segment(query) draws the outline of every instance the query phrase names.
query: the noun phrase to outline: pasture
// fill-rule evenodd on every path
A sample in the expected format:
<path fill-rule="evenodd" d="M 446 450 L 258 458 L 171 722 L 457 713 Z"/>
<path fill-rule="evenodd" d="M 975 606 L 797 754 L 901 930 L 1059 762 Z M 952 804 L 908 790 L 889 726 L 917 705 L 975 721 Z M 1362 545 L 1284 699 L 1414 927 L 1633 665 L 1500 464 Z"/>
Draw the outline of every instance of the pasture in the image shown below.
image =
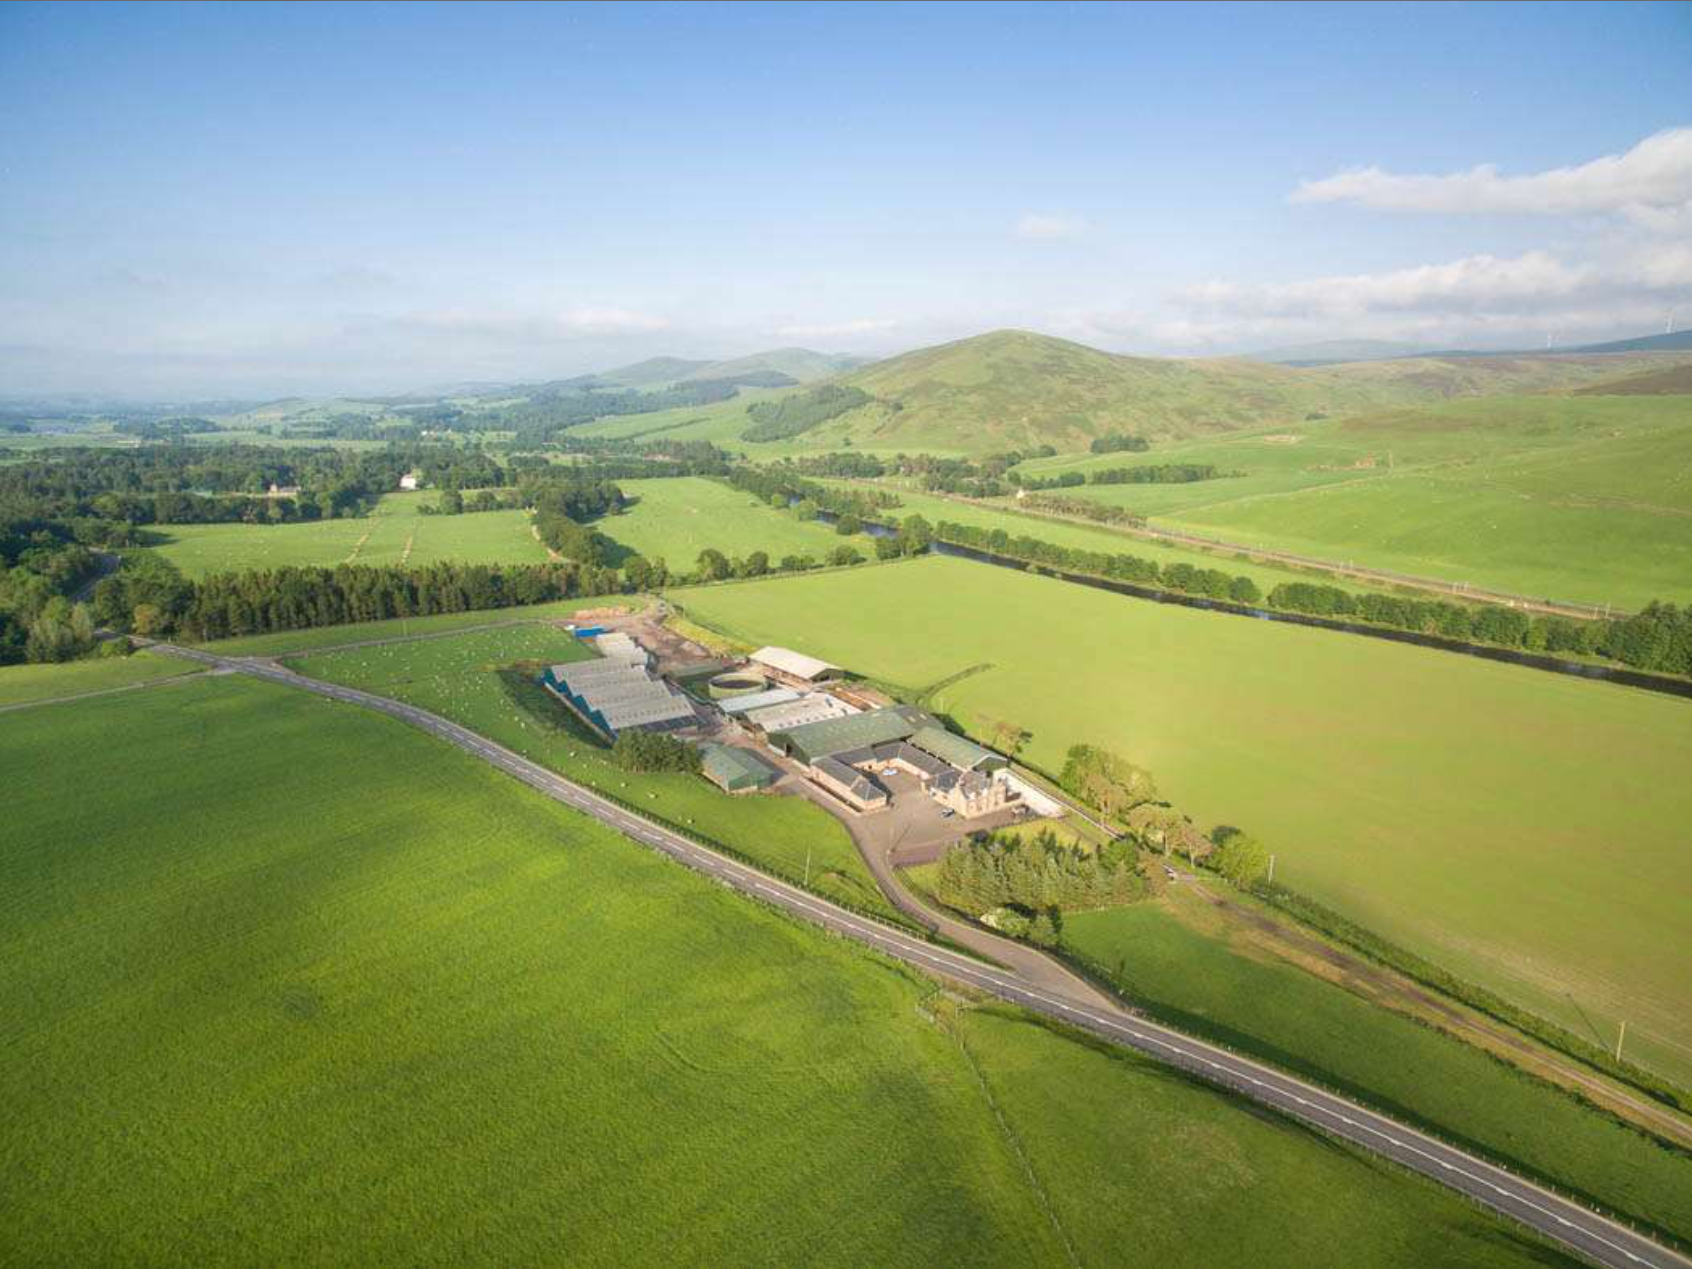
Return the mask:
<path fill-rule="evenodd" d="M 1509 1165 L 1684 1238 L 1692 1235 L 1692 1155 L 1667 1149 L 1570 1095 L 1509 1067 L 1480 1050 L 1253 947 L 1241 929 L 1221 926 L 1204 900 L 1177 887 L 1164 901 L 1066 916 L 1062 933 L 1065 944 L 1104 970 L 1126 998 L 1172 1021 L 1402 1115 L 1410 1115 L 1446 1139 L 1470 1143 Z"/>
<path fill-rule="evenodd" d="M 652 559 L 662 557 L 672 570 L 691 571 L 701 551 L 712 547 L 735 559 L 762 549 L 774 562 L 789 554 L 808 554 L 819 560 L 844 541 L 831 527 L 815 522 L 802 522 L 748 493 L 700 476 L 675 478 L 618 481 L 619 486 L 635 503 L 628 511 L 595 521 L 592 527 L 628 551 Z"/>
<path fill-rule="evenodd" d="M 1349 578 L 1336 578 L 1306 570 L 1250 561 L 1233 552 L 1213 552 L 1179 547 L 1104 527 L 1053 518 L 1018 510 L 1012 501 L 999 504 L 957 499 L 900 488 L 895 490 L 903 505 L 885 512 L 881 518 L 891 523 L 918 514 L 933 523 L 943 521 L 990 529 L 1002 529 L 1012 536 L 1027 536 L 1072 549 L 1133 555 L 1156 562 L 1160 567 L 1182 563 L 1198 568 L 1210 568 L 1251 577 L 1265 594 L 1281 582 L 1318 580 L 1359 594 L 1371 589 Z M 818 483 L 839 488 L 863 488 L 863 482 L 828 479 Z M 1078 490 L 1062 490 L 1066 496 Z"/>
<path fill-rule="evenodd" d="M 192 578 L 219 572 L 297 566 L 333 567 L 343 563 L 420 566 L 446 561 L 473 563 L 544 563 L 548 558 L 545 547 L 534 538 L 527 513 L 520 510 L 479 512 L 454 516 L 422 515 L 418 509 L 439 499 L 436 491 L 385 494 L 369 516 L 275 525 L 218 524 L 157 526 L 157 551 Z"/>
<path fill-rule="evenodd" d="M 1692 396 L 1579 396 L 1471 400 L 1157 449 L 1153 453 L 1036 460 L 1021 469 L 1034 476 L 1172 461 L 1207 463 L 1245 476 L 1186 484 L 1085 486 L 1063 492 L 1148 514 L 1154 524 L 1233 541 L 1549 598 L 1635 609 L 1654 598 L 1686 602 L 1692 580 Z"/>
<path fill-rule="evenodd" d="M 403 700 L 446 716 L 580 783 L 635 804 L 668 821 L 700 832 L 787 876 L 803 879 L 809 860 L 811 885 L 817 892 L 894 920 L 899 916 L 881 894 L 840 821 L 799 797 L 730 797 L 698 776 L 676 773 L 634 773 L 623 770 L 562 704 L 532 682 L 535 671 L 528 671 L 520 687 L 499 673 L 518 661 L 553 663 L 581 659 L 593 655 L 573 636 L 548 626 L 522 626 L 473 632 L 420 642 L 309 655 L 290 661 L 301 673 Z"/>
<path fill-rule="evenodd" d="M 1110 1263 L 1129 1245 L 1169 1265 L 1310 1265 L 1342 1246 L 1351 1265 L 1567 1263 L 1455 1197 L 1128 1056 L 1072 1040 L 1010 1009 L 960 1009 L 925 980 L 720 889 L 397 722 L 249 679 L 199 678 L 165 701 L 146 692 L 26 714 L 0 730 L 0 766 L 40 773 L 15 793 L 0 838 L 0 1014 L 7 1018 L 8 1060 L 0 1065 L 9 1263 L 302 1263 L 331 1257 L 357 1263 Z"/>
<path fill-rule="evenodd" d="M 25 664 L 0 667 L 0 708 L 45 700 L 132 687 L 198 672 L 202 667 L 167 656 L 138 652 L 123 658 L 101 658 L 52 664 Z"/>
<path fill-rule="evenodd" d="M 1447 967 L 1606 1045 L 1628 1020 L 1628 1055 L 1672 1078 L 1692 1083 L 1692 1021 L 1683 969 L 1692 950 L 1692 887 L 1685 882 L 1685 825 L 1692 813 L 1684 756 L 1692 750 L 1692 707 L 1682 700 L 1435 651 L 1127 599 L 1052 580 L 937 557 L 865 570 L 677 592 L 687 615 L 749 642 L 789 645 L 914 692 L 971 666 L 991 666 L 940 691 L 933 704 L 984 739 L 992 720 L 1011 720 L 1033 733 L 1025 756 L 1050 772 L 1077 741 L 1110 747 L 1152 771 L 1164 794 L 1204 828 L 1233 823 L 1264 839 L 1278 856 L 1277 878 Z"/>

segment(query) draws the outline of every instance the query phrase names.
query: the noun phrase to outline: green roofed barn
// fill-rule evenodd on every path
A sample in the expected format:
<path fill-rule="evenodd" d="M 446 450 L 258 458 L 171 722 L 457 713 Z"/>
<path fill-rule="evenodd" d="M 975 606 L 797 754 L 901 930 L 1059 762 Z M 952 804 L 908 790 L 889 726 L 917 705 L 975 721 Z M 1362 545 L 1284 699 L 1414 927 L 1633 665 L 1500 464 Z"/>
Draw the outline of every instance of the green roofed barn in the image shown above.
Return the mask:
<path fill-rule="evenodd" d="M 913 706 L 896 705 L 807 724 L 769 735 L 771 746 L 813 767 L 819 759 L 851 750 L 867 748 L 893 741 L 907 740 L 920 731 L 941 726 L 933 716 Z"/>
<path fill-rule="evenodd" d="M 767 788 L 779 778 L 779 771 L 755 753 L 738 747 L 713 743 L 701 746 L 702 772 L 706 778 L 727 792 L 734 793 L 754 791 Z"/>
<path fill-rule="evenodd" d="M 909 738 L 910 744 L 962 771 L 992 771 L 1009 766 L 1005 758 L 967 739 L 937 725 L 921 728 Z"/>

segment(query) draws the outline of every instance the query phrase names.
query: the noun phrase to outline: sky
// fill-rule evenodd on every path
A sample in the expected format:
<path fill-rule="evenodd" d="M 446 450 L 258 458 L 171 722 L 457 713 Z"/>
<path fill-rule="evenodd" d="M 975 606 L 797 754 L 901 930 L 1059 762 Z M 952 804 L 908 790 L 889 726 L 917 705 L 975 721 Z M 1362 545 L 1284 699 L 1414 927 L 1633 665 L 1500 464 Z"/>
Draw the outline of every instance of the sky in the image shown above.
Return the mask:
<path fill-rule="evenodd" d="M 1692 323 L 1692 5 L 689 5 L 0 5 L 0 396 L 84 393 L 165 399 L 409 391 L 462 382 L 557 378 L 661 354 L 718 358 L 789 345 L 878 356 L 1007 326 L 1041 331 L 1122 353 L 1217 356 L 1326 339 L 1383 338 L 1429 347 L 1569 344 Z"/>

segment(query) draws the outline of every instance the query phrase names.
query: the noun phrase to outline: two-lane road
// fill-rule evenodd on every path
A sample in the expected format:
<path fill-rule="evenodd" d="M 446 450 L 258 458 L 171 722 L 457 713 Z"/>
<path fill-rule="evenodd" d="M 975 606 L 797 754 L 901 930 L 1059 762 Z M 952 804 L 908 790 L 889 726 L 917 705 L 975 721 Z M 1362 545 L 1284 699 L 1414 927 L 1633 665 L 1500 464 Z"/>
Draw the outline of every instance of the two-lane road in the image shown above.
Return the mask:
<path fill-rule="evenodd" d="M 1692 1269 L 1691 1260 L 1619 1223 L 1467 1153 L 1330 1092 L 1137 1015 L 1126 1008 L 1063 996 L 1030 984 L 1012 972 L 940 948 L 899 929 L 847 911 L 684 838 L 443 717 L 395 700 L 299 675 L 263 661 L 228 658 L 166 644 L 154 644 L 158 651 L 250 675 L 386 714 L 424 730 L 497 767 L 523 783 L 724 884 L 884 954 L 1133 1049 L 1244 1096 L 1427 1176 L 1603 1265 L 1626 1269 Z"/>

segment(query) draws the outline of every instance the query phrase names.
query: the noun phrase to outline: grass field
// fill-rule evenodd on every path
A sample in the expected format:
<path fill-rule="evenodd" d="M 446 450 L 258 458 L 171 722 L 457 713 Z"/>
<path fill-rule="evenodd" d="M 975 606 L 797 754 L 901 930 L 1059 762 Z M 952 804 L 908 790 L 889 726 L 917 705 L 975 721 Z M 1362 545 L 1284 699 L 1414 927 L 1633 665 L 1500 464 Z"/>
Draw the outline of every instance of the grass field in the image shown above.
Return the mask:
<path fill-rule="evenodd" d="M 385 494 L 370 516 L 270 526 L 228 524 L 163 526 L 154 531 L 161 538 L 156 549 L 191 578 L 217 572 L 295 566 L 331 567 L 341 563 L 420 566 L 449 560 L 471 563 L 541 563 L 547 561 L 546 549 L 534 538 L 527 513 L 520 510 L 480 512 L 453 516 L 420 515 L 419 507 L 436 503 L 436 492 Z"/>
<path fill-rule="evenodd" d="M 1169 1020 L 1415 1120 L 1447 1139 L 1469 1145 L 1601 1204 L 1692 1240 L 1692 1155 L 1672 1150 L 1474 1048 L 1282 961 L 1270 958 L 1223 930 L 1204 901 L 1177 888 L 1166 901 L 1068 916 L 1064 924 L 1064 943 L 1109 973 L 1127 998 Z"/>
<path fill-rule="evenodd" d="M 792 646 L 886 681 L 920 687 L 980 663 L 993 667 L 941 691 L 934 704 L 968 726 L 985 717 L 1015 720 L 1033 733 L 1027 757 L 1051 771 L 1075 742 L 1107 745 L 1153 771 L 1163 791 L 1202 826 L 1237 824 L 1263 838 L 1278 855 L 1277 879 L 1341 909 L 1365 925 L 1606 1045 L 1626 1018 L 1630 1057 L 1683 1082 L 1692 1082 L 1692 1017 L 1683 970 L 1692 949 L 1692 888 L 1684 881 L 1684 825 L 1692 815 L 1692 787 L 1682 770 L 1692 746 L 1692 709 L 1682 700 L 1429 650 L 1146 603 L 961 561 L 929 558 L 870 570 L 678 592 L 688 614 L 747 640 Z"/>
<path fill-rule="evenodd" d="M 595 521 L 593 528 L 631 552 L 650 558 L 662 557 L 673 570 L 691 571 L 701 550 L 712 547 L 735 559 L 761 549 L 775 561 L 788 554 L 808 554 L 819 560 L 843 541 L 831 528 L 816 522 L 802 522 L 759 499 L 714 480 L 698 477 L 619 481 L 619 486 L 635 503 L 627 512 Z"/>
<path fill-rule="evenodd" d="M 884 519 L 895 522 L 911 515 L 921 515 L 932 523 L 943 521 L 991 529 L 1001 528 L 1013 536 L 1028 536 L 1073 549 L 1133 555 L 1157 562 L 1161 566 L 1181 563 L 1251 577 L 1265 593 L 1281 582 L 1319 580 L 1360 594 L 1371 589 L 1348 579 L 1332 578 L 1305 570 L 1254 563 L 1232 552 L 1213 552 L 1177 547 L 1101 527 L 1043 517 L 1016 510 L 1014 503 L 960 502 L 950 498 L 903 489 L 896 490 L 902 505 L 885 513 Z M 836 488 L 864 488 L 864 483 L 831 479 L 818 482 Z"/>
<path fill-rule="evenodd" d="M 1685 602 L 1692 584 L 1692 396 L 1578 395 L 1472 400 L 1285 429 L 1297 442 L 1278 441 L 1261 434 L 1173 446 L 1148 454 L 1036 460 L 1023 468 L 1035 476 L 1173 461 L 1208 463 L 1245 476 L 1180 485 L 1087 486 L 1062 492 L 1140 511 L 1158 524 L 1214 537 L 1538 596 L 1636 608 L 1655 597 Z"/>
<path fill-rule="evenodd" d="M 124 658 L 77 661 L 57 664 L 32 664 L 0 667 L 0 707 L 94 692 L 125 688 L 198 672 L 201 667 L 168 657 L 141 652 Z"/>
<path fill-rule="evenodd" d="M 623 771 L 554 698 L 530 682 L 522 699 L 514 699 L 498 672 L 520 661 L 561 662 L 590 656 L 579 639 L 546 626 L 527 626 L 471 633 L 421 642 L 302 657 L 289 663 L 306 674 L 400 699 L 449 717 L 581 783 L 636 804 L 661 817 L 704 834 L 789 877 L 803 878 L 809 858 L 811 886 L 818 892 L 891 919 L 899 916 L 883 897 L 841 823 L 820 808 L 798 797 L 730 797 L 696 775 L 640 774 Z"/>
<path fill-rule="evenodd" d="M 1331 1263 L 1340 1247 L 1347 1265 L 1567 1263 L 1450 1195 L 1122 1054 L 1066 1038 L 1014 1011 L 959 1010 L 924 981 L 723 891 L 399 723 L 267 684 L 219 677 L 185 684 L 169 704 L 144 692 L 29 714 L 0 730 L 0 766 L 39 771 L 10 801 L 0 854 L 0 1014 L 7 1018 L 7 1061 L 0 1066 L 9 1263 L 415 1263 L 1108 1264 L 1134 1254 L 1172 1265 Z"/>

